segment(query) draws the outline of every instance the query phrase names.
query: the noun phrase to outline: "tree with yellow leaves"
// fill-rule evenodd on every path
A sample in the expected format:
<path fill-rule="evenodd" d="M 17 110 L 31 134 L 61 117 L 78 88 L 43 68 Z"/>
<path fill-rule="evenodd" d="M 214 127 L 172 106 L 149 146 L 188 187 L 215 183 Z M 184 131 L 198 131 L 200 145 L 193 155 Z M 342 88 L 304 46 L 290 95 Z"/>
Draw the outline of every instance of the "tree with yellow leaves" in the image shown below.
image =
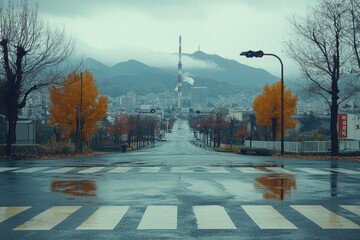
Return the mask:
<path fill-rule="evenodd" d="M 101 120 L 106 114 L 108 105 L 106 96 L 99 96 L 97 88 L 92 74 L 87 69 L 83 75 L 81 81 L 81 74 L 74 72 L 69 75 L 60 86 L 54 86 L 50 87 L 50 98 L 52 105 L 49 111 L 51 115 L 49 117 L 49 124 L 54 126 L 55 132 L 57 136 L 57 141 L 59 141 L 60 134 L 63 138 L 67 138 L 76 131 L 76 123 L 78 120 L 79 126 L 83 127 L 81 140 L 88 141 L 93 134 L 97 129 L 97 122 Z M 82 93 L 82 100 L 81 97 L 81 91 Z"/>
<path fill-rule="evenodd" d="M 269 127 L 272 131 L 273 142 L 277 139 L 275 138 L 281 135 L 281 81 L 280 81 L 271 86 L 265 85 L 263 93 L 259 95 L 254 99 L 253 106 L 256 118 L 256 124 Z M 290 90 L 286 90 L 284 85 L 284 130 L 296 127 L 296 121 L 290 118 L 295 113 L 297 102 L 297 96 L 292 94 Z"/>

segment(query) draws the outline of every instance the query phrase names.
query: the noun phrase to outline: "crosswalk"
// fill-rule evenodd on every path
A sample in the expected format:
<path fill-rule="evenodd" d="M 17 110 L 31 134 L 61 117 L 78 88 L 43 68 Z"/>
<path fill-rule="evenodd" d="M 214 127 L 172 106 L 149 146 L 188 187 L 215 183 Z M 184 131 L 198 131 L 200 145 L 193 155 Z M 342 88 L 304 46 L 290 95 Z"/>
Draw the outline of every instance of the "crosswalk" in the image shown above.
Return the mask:
<path fill-rule="evenodd" d="M 137 225 L 136 230 L 140 231 L 147 230 L 177 230 L 179 226 L 178 216 L 185 218 L 188 222 L 181 221 L 181 224 L 193 224 L 192 228 L 200 230 L 236 230 L 246 226 L 242 223 L 246 222 L 260 230 L 270 229 L 275 230 L 293 230 L 304 228 L 304 221 L 311 225 L 309 227 L 327 230 L 348 229 L 359 230 L 360 214 L 360 205 L 348 205 L 332 206 L 332 211 L 321 205 L 292 205 L 278 209 L 271 205 L 239 205 L 231 209 L 218 205 L 197 205 L 191 207 L 191 212 L 187 211 L 190 207 L 171 205 L 149 205 L 140 216 L 132 213 L 136 211 L 136 207 L 124 206 L 101 206 L 96 209 L 90 209 L 94 212 L 86 219 L 76 216 L 76 221 L 71 221 L 73 224 L 62 226 L 61 229 L 81 231 L 92 230 L 113 230 L 118 226 L 125 223 L 124 218 L 136 218 Z M 0 206 L 0 229 L 4 230 L 3 224 L 7 221 L 13 221 L 18 226 L 7 230 L 16 231 L 47 231 L 52 230 L 71 217 L 82 208 L 87 208 L 82 206 L 52 206 L 42 212 L 36 213 L 35 208 L 31 211 L 34 215 L 24 214 L 24 219 L 19 216 L 33 207 L 29 206 Z M 190 217 L 183 214 L 179 214 L 181 211 L 186 212 Z M 294 218 L 301 223 L 294 222 Z M 195 218 L 196 221 L 190 221 Z"/>
<path fill-rule="evenodd" d="M 355 176 L 360 176 L 360 169 L 355 170 L 342 168 L 321 168 L 297 167 L 290 169 L 282 167 L 248 167 L 250 166 L 236 167 L 210 166 L 197 166 L 193 167 L 179 166 L 168 167 L 156 166 L 146 166 L 142 167 L 136 166 L 124 166 L 120 167 L 98 166 L 95 167 L 91 166 L 87 167 L 85 166 L 81 167 L 65 166 L 60 167 L 27 167 L 23 168 L 19 167 L 0 167 L 0 177 L 2 173 L 12 173 L 16 174 L 33 173 L 61 174 L 70 173 L 86 174 L 109 173 L 115 174 L 136 173 L 163 173 L 186 174 L 184 173 L 193 174 L 205 173 L 218 174 L 232 174 L 236 173 L 249 174 L 289 174 L 293 175 L 298 174 L 323 175 L 336 174 L 343 174 Z"/>

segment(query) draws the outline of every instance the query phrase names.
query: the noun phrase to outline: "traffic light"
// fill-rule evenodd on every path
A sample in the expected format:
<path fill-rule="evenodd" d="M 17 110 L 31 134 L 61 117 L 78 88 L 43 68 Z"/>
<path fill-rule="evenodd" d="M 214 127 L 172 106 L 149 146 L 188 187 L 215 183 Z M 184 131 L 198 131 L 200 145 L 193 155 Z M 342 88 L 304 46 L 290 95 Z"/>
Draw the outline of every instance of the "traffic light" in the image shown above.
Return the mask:
<path fill-rule="evenodd" d="M 250 51 L 243 52 L 239 55 L 246 56 L 248 58 L 257 57 L 261 57 L 259 58 L 263 57 L 264 53 L 264 52 L 260 50 L 261 51 L 254 51 L 248 50 Z"/>

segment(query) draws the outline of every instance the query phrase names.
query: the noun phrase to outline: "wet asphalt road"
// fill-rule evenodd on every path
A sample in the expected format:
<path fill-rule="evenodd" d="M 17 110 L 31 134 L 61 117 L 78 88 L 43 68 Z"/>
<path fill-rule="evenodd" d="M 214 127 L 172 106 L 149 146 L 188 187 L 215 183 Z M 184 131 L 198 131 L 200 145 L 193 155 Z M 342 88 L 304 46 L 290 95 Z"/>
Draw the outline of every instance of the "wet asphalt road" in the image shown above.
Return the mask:
<path fill-rule="evenodd" d="M 340 161 L 323 161 L 288 159 L 277 159 L 270 157 L 248 156 L 216 152 L 197 147 L 191 143 L 192 134 L 186 122 L 178 121 L 175 125 L 172 133 L 166 136 L 167 141 L 161 143 L 156 147 L 133 152 L 102 155 L 94 158 L 23 161 L 0 161 L 0 240 L 25 239 L 162 239 L 360 239 L 360 186 L 360 165 L 354 162 Z"/>

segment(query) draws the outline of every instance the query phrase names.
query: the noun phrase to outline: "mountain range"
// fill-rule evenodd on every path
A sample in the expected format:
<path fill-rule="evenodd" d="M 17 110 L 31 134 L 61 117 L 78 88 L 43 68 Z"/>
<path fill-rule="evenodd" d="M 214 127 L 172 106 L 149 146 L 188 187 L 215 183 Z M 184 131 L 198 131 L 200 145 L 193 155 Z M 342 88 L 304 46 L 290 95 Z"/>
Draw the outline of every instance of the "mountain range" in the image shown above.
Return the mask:
<path fill-rule="evenodd" d="M 126 94 L 128 92 L 134 92 L 139 95 L 144 95 L 150 93 L 175 93 L 175 88 L 177 84 L 177 65 L 172 68 L 164 68 L 152 67 L 136 60 L 130 60 L 116 64 L 110 67 L 92 58 L 87 58 L 84 64 L 84 68 L 88 69 L 94 75 L 99 91 L 103 94 L 114 97 Z M 191 78 L 194 86 L 204 86 L 208 88 L 208 96 L 212 97 L 220 95 L 233 95 L 240 91 L 252 89 L 260 89 L 266 84 L 273 84 L 279 79 L 272 75 L 265 70 L 251 67 L 240 63 L 234 60 L 226 59 L 217 55 L 211 55 L 201 51 L 197 51 L 191 54 L 182 54 L 194 62 L 199 62 L 211 67 L 200 67 L 195 64 L 188 66 L 183 66 L 186 72 L 186 77 Z M 189 94 L 192 85 L 183 81 L 183 95 L 185 96 Z"/>

